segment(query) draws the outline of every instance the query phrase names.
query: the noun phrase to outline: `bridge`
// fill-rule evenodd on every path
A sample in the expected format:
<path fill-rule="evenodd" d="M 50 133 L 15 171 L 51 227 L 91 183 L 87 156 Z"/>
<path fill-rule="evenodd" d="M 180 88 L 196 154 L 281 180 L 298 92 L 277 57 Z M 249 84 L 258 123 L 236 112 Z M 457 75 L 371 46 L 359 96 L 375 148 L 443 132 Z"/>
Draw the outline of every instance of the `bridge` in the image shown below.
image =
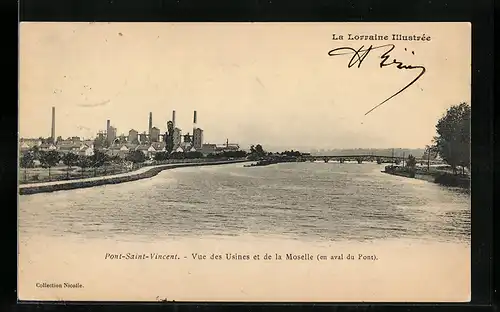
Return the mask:
<path fill-rule="evenodd" d="M 316 161 L 321 160 L 327 163 L 330 161 L 336 161 L 342 163 L 349 161 L 355 161 L 359 163 L 368 162 L 377 162 L 378 164 L 387 163 L 394 163 L 402 162 L 404 158 L 401 156 L 388 156 L 366 155 L 335 155 L 327 156 L 323 155 L 319 156 L 313 155 L 302 155 L 302 161 L 309 161 L 313 162 Z M 418 158 L 417 161 L 421 161 Z"/>

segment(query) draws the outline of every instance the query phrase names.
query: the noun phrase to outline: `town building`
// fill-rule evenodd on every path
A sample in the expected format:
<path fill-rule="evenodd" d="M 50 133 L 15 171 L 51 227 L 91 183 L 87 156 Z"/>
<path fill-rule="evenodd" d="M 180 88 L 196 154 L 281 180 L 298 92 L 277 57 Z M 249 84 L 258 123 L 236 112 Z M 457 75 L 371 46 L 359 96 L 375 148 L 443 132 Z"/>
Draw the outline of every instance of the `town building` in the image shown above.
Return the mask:
<path fill-rule="evenodd" d="M 155 153 L 157 152 L 153 145 L 145 144 L 140 144 L 142 145 L 138 145 L 135 150 L 143 152 L 146 157 L 146 158 L 151 159 L 153 158 Z"/>
<path fill-rule="evenodd" d="M 30 150 L 36 146 L 36 147 L 40 147 L 42 144 L 42 140 L 40 139 L 20 139 L 19 144 L 19 149 L 21 152 Z"/>
<path fill-rule="evenodd" d="M 199 128 L 195 128 L 194 130 L 193 137 L 193 147 L 197 149 L 201 149 L 202 148 L 203 140 L 203 130 Z"/>
<path fill-rule="evenodd" d="M 127 138 L 127 142 L 130 143 L 138 144 L 139 142 L 138 136 L 138 132 L 136 130 L 132 129 L 128 131 L 130 132 L 129 133 Z"/>
<path fill-rule="evenodd" d="M 217 145 L 215 144 L 202 144 L 202 145 L 201 149 L 198 150 L 206 156 L 206 155 L 211 154 L 216 152 Z"/>
<path fill-rule="evenodd" d="M 107 155 L 113 157 L 113 156 L 117 156 L 123 159 L 126 157 L 130 150 L 130 147 L 126 144 L 123 144 L 119 145 L 113 146 L 107 149 L 106 152 Z M 132 147 L 135 148 L 135 147 L 136 146 Z"/>
<path fill-rule="evenodd" d="M 55 144 L 51 143 L 42 143 L 39 147 L 41 152 L 42 151 L 50 151 L 55 150 L 53 151 L 57 150 L 57 148 Z"/>
<path fill-rule="evenodd" d="M 240 150 L 240 148 L 239 144 L 233 143 L 227 143 L 225 144 L 217 145 L 216 147 L 216 151 L 236 151 Z"/>
<path fill-rule="evenodd" d="M 166 151 L 166 143 L 164 142 L 155 142 L 150 145 L 153 146 L 154 149 L 158 152 L 162 152 Z"/>
<path fill-rule="evenodd" d="M 84 141 L 77 137 L 73 137 L 66 140 L 62 140 L 57 142 L 56 149 L 59 152 L 63 154 L 72 153 L 77 155 L 86 156 L 92 156 L 94 153 L 94 146 L 93 141 L 88 140 Z"/>
<path fill-rule="evenodd" d="M 111 145 L 114 142 L 117 137 L 116 132 L 117 134 L 117 129 L 115 127 L 111 126 L 109 126 L 107 132 L 107 137 L 106 135 L 107 143 Z"/>
<path fill-rule="evenodd" d="M 83 148 L 82 146 L 78 152 L 78 155 L 85 156 L 93 156 L 94 154 L 94 148 L 90 146 L 84 146 Z"/>
<path fill-rule="evenodd" d="M 144 132 L 140 134 L 139 135 L 139 144 L 145 144 L 149 141 L 148 139 L 148 135 Z"/>
<path fill-rule="evenodd" d="M 178 148 L 181 145 L 182 141 L 182 134 L 181 129 L 177 128 L 175 128 L 173 134 L 173 143 L 174 149 Z"/>
<path fill-rule="evenodd" d="M 156 127 L 152 127 L 150 131 L 150 142 L 159 142 L 160 133 L 160 129 Z"/>

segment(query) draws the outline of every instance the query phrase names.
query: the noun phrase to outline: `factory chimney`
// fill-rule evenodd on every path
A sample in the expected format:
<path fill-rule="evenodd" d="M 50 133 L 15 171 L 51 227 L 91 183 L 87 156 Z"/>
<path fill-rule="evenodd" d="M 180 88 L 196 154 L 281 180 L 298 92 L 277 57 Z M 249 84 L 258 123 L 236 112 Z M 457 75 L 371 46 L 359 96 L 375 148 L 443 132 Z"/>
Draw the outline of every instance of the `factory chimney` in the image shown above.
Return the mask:
<path fill-rule="evenodd" d="M 149 115 L 149 133 L 148 133 L 151 137 L 152 125 L 152 112 L 150 112 Z"/>
<path fill-rule="evenodd" d="M 111 125 L 110 126 L 110 121 L 108 118 L 106 126 L 106 138 L 110 137 L 109 136 L 110 129 Z"/>
<path fill-rule="evenodd" d="M 52 115 L 51 132 L 51 138 L 53 143 L 55 143 L 56 138 L 55 135 L 55 107 L 52 107 Z"/>
<path fill-rule="evenodd" d="M 174 129 L 175 129 L 176 125 L 176 113 L 174 109 L 172 112 L 172 121 Z"/>
<path fill-rule="evenodd" d="M 193 136 L 195 131 L 195 130 L 197 126 L 197 112 L 195 109 L 193 117 Z"/>

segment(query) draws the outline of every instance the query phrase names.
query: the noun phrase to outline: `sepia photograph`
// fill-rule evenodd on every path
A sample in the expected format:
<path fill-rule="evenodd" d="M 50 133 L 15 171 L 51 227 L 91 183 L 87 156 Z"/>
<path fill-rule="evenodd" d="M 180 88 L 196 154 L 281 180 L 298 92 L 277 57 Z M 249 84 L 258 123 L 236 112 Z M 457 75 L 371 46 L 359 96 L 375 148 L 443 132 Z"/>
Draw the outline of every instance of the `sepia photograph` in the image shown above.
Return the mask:
<path fill-rule="evenodd" d="M 469 302 L 471 298 L 471 129 L 471 24 L 465 23 L 200 23 L 22 22 L 19 29 L 18 262 L 18 299 L 31 301 L 272 302 Z"/>

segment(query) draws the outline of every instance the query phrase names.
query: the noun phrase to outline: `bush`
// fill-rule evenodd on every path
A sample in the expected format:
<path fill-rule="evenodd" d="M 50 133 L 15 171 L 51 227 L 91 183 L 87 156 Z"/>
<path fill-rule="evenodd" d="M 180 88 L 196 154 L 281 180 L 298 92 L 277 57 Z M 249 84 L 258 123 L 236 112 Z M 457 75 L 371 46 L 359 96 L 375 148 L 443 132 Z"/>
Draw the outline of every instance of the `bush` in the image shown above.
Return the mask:
<path fill-rule="evenodd" d="M 447 186 L 455 187 L 470 188 L 470 179 L 467 177 L 459 175 L 457 175 L 449 173 L 441 173 L 435 176 L 435 183 L 438 183 Z"/>

